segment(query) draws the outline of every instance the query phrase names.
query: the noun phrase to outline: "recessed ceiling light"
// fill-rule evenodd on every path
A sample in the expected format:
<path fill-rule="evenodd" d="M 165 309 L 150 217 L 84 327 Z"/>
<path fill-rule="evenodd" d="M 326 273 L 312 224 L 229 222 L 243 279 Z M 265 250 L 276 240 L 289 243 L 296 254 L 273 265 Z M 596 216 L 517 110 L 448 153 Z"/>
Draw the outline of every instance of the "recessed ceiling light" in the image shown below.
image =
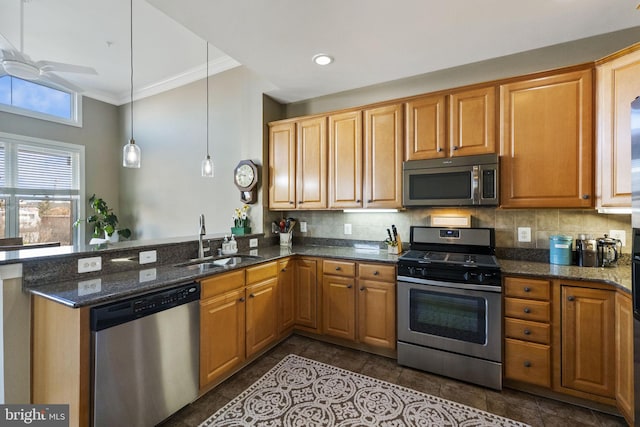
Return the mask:
<path fill-rule="evenodd" d="M 327 65 L 333 62 L 334 59 L 330 56 L 326 54 L 315 54 L 312 59 L 315 64 L 319 65 Z"/>

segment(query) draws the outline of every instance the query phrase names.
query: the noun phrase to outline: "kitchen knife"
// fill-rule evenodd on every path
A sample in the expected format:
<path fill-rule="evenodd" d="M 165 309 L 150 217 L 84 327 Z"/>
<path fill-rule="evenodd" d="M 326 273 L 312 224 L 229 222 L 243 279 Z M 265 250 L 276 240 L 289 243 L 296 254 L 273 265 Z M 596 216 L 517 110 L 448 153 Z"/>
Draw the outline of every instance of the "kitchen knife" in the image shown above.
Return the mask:
<path fill-rule="evenodd" d="M 397 230 L 395 225 L 392 225 L 393 239 L 395 241 L 397 241 L 397 237 L 398 235 Z"/>
<path fill-rule="evenodd" d="M 388 230 L 386 230 L 388 234 L 389 240 L 390 243 L 391 241 L 392 243 L 393 239 L 391 232 L 389 228 L 386 229 Z"/>

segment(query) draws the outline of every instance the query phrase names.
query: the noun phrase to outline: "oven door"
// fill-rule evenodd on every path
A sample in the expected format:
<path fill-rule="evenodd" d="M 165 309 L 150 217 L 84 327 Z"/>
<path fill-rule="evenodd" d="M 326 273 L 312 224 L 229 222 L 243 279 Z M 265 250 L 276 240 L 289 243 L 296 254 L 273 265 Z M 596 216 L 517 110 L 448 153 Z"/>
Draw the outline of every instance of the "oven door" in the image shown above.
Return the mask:
<path fill-rule="evenodd" d="M 398 313 L 398 340 L 418 345 L 499 362 L 502 362 L 502 310 L 501 287 L 482 285 L 453 283 L 415 279 L 421 283 L 399 280 L 397 289 Z"/>

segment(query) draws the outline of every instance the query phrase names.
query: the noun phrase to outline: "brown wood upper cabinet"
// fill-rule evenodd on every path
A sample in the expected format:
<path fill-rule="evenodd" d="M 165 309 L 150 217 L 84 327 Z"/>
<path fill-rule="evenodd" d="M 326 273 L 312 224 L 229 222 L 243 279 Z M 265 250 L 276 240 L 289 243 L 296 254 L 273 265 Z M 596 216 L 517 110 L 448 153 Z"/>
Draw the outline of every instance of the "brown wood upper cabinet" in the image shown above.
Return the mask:
<path fill-rule="evenodd" d="M 362 198 L 363 184 L 362 177 L 362 111 L 350 111 L 342 113 L 333 114 L 328 117 L 329 138 L 329 162 L 328 166 L 329 208 L 343 209 L 348 208 L 359 208 L 363 207 Z"/>
<path fill-rule="evenodd" d="M 455 92 L 451 94 L 440 94 L 424 96 L 407 102 L 405 109 L 406 138 L 405 143 L 405 160 L 429 159 L 492 153 L 496 152 L 495 134 L 496 88 L 491 86 Z"/>
<path fill-rule="evenodd" d="M 509 208 L 576 207 L 586 208 L 594 206 L 593 187 L 593 135 L 592 120 L 593 98 L 592 80 L 593 70 L 589 68 L 544 75 L 501 85 L 500 90 L 501 103 L 500 108 L 501 206 Z"/>
<path fill-rule="evenodd" d="M 364 195 L 363 208 L 398 208 L 402 206 L 402 171 L 403 149 L 403 119 L 402 104 L 393 104 L 364 110 L 364 178 L 363 191 Z"/>
<path fill-rule="evenodd" d="M 327 207 L 327 158 L 326 117 L 313 117 L 291 122 L 279 122 L 270 124 L 269 153 L 269 209 L 323 209 Z"/>
<path fill-rule="evenodd" d="M 605 60 L 596 67 L 596 81 L 597 93 L 596 97 L 597 137 L 597 198 L 596 207 L 601 208 L 631 208 L 631 148 L 630 103 L 635 97 L 640 95 L 640 44 L 636 44 L 633 48 Z"/>

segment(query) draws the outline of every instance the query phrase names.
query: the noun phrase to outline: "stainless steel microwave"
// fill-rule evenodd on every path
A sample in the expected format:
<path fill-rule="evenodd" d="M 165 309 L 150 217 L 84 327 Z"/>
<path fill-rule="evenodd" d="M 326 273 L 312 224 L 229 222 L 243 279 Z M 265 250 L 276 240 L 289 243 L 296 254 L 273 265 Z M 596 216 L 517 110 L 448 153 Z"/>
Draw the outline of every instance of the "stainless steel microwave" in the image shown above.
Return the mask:
<path fill-rule="evenodd" d="M 497 206 L 499 199 L 499 163 L 497 154 L 480 155 L 439 159 L 404 161 L 403 166 L 403 205 L 407 207 L 418 206 L 467 206 L 471 205 L 488 206 Z"/>

